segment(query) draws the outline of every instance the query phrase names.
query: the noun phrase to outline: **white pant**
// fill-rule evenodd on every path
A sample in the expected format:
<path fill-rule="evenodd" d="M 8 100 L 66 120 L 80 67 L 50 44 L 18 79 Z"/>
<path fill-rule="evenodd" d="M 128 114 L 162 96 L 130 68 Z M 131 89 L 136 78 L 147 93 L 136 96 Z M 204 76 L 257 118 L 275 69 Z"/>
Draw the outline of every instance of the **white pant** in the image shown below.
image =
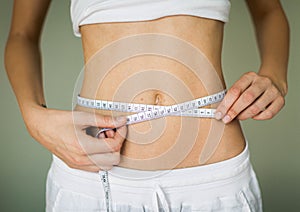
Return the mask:
<path fill-rule="evenodd" d="M 155 211 L 187 212 L 192 211 L 219 211 L 240 212 L 245 211 L 250 212 L 258 212 L 262 211 L 262 206 L 259 186 L 256 177 L 249 160 L 248 145 L 240 155 L 225 161 L 203 166 L 163 171 L 142 171 L 118 167 L 114 167 L 109 173 L 109 179 L 111 190 L 113 212 L 114 211 L 126 212 Z M 103 188 L 99 173 L 87 172 L 69 168 L 64 162 L 54 156 L 52 164 L 48 174 L 47 184 L 46 207 L 46 212 L 85 211 L 106 211 Z"/>

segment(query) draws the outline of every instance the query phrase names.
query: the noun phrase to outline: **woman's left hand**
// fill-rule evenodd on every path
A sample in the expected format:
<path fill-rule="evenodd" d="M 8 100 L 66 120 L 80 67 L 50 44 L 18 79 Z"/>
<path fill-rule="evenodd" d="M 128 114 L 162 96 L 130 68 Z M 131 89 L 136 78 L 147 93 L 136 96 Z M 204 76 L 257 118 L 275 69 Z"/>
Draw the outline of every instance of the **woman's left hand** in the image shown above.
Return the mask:
<path fill-rule="evenodd" d="M 265 120 L 270 119 L 276 115 L 281 109 L 285 105 L 284 95 L 282 91 L 271 79 L 265 76 L 262 76 L 254 72 L 248 72 L 243 75 L 239 80 L 235 82 L 231 88 L 228 91 L 223 100 L 218 107 L 216 111 L 216 119 L 221 120 L 226 124 L 237 118 L 240 120 L 244 120 L 250 118 L 257 120 Z"/>

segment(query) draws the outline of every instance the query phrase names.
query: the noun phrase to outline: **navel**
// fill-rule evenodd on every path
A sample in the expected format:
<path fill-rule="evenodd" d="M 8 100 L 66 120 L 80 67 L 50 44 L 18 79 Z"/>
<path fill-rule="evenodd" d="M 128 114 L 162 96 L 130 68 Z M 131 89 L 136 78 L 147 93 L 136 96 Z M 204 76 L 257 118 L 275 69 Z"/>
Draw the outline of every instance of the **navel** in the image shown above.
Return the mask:
<path fill-rule="evenodd" d="M 153 104 L 157 105 L 161 104 L 162 100 L 162 98 L 161 94 L 156 94 L 155 97 L 155 103 Z"/>

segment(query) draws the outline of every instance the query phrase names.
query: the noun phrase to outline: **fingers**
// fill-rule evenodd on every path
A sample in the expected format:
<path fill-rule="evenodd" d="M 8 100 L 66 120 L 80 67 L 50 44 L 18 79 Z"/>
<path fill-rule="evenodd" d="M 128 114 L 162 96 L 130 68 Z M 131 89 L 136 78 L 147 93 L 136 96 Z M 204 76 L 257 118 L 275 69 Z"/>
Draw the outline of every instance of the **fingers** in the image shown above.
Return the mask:
<path fill-rule="evenodd" d="M 107 138 L 103 140 L 111 147 L 111 149 L 115 152 L 120 151 L 123 143 L 126 137 L 127 133 L 127 126 L 123 126 L 121 127 L 116 129 L 116 131 L 110 130 L 103 132 L 104 135 L 105 133 L 105 138 Z"/>
<path fill-rule="evenodd" d="M 219 119 L 224 119 L 224 118 L 228 111 L 241 95 L 251 84 L 253 80 L 253 78 L 252 74 L 245 74 L 236 82 L 233 85 L 228 91 L 224 98 L 218 107 L 216 111 L 216 119 L 221 120 Z"/>
<path fill-rule="evenodd" d="M 258 120 L 265 120 L 273 118 L 275 114 L 276 114 L 281 110 L 285 103 L 285 102 L 283 97 L 279 97 L 271 103 L 266 109 L 257 115 L 253 117 L 253 119 Z"/>
<path fill-rule="evenodd" d="M 273 89 L 265 91 L 253 104 L 252 104 L 238 115 L 238 119 L 241 120 L 245 120 L 249 118 L 252 118 L 260 113 L 266 109 L 277 97 L 277 92 L 275 88 L 274 91 L 272 91 Z M 277 113 L 279 111 L 278 109 Z"/>
<path fill-rule="evenodd" d="M 66 164 L 71 168 L 84 170 L 89 171 L 98 171 L 101 169 L 107 170 L 111 169 L 114 165 L 118 165 L 120 161 L 120 152 L 114 152 L 97 154 L 87 155 L 81 155 L 71 152 L 61 151 L 63 152 L 56 152 L 56 154 L 59 158 L 63 159 Z"/>
<path fill-rule="evenodd" d="M 114 137 L 115 132 L 113 131 L 115 130 L 108 130 L 104 132 L 105 136 L 106 137 L 110 138 Z"/>
<path fill-rule="evenodd" d="M 98 138 L 115 138 L 124 140 L 125 136 L 126 138 L 127 132 L 127 128 L 124 124 L 124 126 L 118 128 L 110 129 L 104 131 L 99 134 Z"/>
<path fill-rule="evenodd" d="M 42 129 L 38 139 L 42 144 L 54 154 L 65 162 L 69 167 L 82 170 L 96 172 L 102 169 L 109 170 L 120 161 L 120 154 L 119 152 L 123 143 L 127 132 L 126 121 L 126 117 L 116 118 L 112 118 L 108 116 L 103 116 L 80 111 L 64 112 L 54 110 L 45 120 L 47 120 L 47 124 L 42 123 L 41 125 Z M 92 136 L 99 128 L 119 128 L 116 130 L 109 130 L 106 134 L 106 136 L 100 135 L 100 138 L 96 138 Z M 89 127 L 93 125 L 95 129 Z"/>
<path fill-rule="evenodd" d="M 117 128 L 115 133 L 114 134 L 114 138 L 113 136 L 114 140 L 124 143 L 123 142 L 125 139 L 127 135 L 127 126 L 123 126 L 118 128 Z"/>
<path fill-rule="evenodd" d="M 223 123 L 228 123 L 232 121 L 236 117 L 242 120 L 250 118 L 262 120 L 265 119 L 269 119 L 280 111 L 284 104 L 284 99 L 282 95 L 277 88 L 270 79 L 264 76 L 260 76 L 253 72 L 249 72 L 243 76 L 231 87 L 221 103 L 217 109 L 216 114 L 216 119 L 222 119 Z"/>
<path fill-rule="evenodd" d="M 98 116 L 94 114 L 85 113 L 77 112 L 73 113 L 74 121 L 78 125 L 75 125 L 76 137 L 75 142 L 70 142 L 71 147 L 75 151 L 68 151 L 69 148 L 61 149 L 62 155 L 66 163 L 72 168 L 74 168 L 89 171 L 99 171 L 100 169 L 107 170 L 111 169 L 115 165 L 117 165 L 120 161 L 120 151 L 123 143 L 127 134 L 126 117 L 113 118 L 108 116 Z M 112 130 L 108 130 L 103 132 L 99 134 L 98 138 L 94 137 L 100 129 L 98 128 L 113 128 Z M 88 127 L 84 126 L 88 124 Z"/>
<path fill-rule="evenodd" d="M 223 118 L 223 122 L 226 123 L 230 122 L 232 120 L 237 116 L 244 110 L 249 106 L 256 101 L 256 100 L 264 91 L 258 83 L 257 84 L 257 85 L 254 84 L 244 91 L 240 96 L 234 103 L 227 112 L 227 113 Z M 253 106 L 256 110 L 258 107 L 254 107 L 257 105 L 253 105 Z M 260 100 L 263 102 L 264 102 L 264 100 Z M 256 111 L 259 112 L 261 111 Z"/>
<path fill-rule="evenodd" d="M 124 141 L 126 137 L 127 131 L 127 126 L 123 126 L 118 128 L 117 128 L 115 133 L 113 130 L 109 130 L 102 133 L 100 133 L 99 138 L 97 138 L 87 135 L 84 131 L 80 131 L 77 133 L 78 137 L 78 142 L 81 146 L 87 155 L 88 154 L 107 153 L 120 151 L 121 148 Z M 108 135 L 107 137 L 105 134 L 106 132 Z"/>

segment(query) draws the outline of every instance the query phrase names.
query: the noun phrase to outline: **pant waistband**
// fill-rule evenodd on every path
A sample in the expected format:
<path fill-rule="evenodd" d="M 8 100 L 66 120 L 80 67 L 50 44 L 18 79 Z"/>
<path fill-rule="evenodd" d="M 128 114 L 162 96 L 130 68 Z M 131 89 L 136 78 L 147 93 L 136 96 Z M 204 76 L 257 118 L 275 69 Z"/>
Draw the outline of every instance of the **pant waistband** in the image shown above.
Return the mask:
<path fill-rule="evenodd" d="M 248 144 L 246 141 L 246 145 L 244 149 L 240 154 L 235 157 L 219 162 L 211 164 L 193 167 L 168 170 L 149 171 L 132 169 L 114 166 L 109 172 L 110 177 L 113 181 L 117 183 L 135 186 L 140 186 L 147 183 L 155 178 L 157 180 L 164 183 L 164 185 L 168 185 L 173 186 L 174 182 L 178 186 L 178 177 L 186 178 L 188 175 L 188 182 L 181 181 L 184 184 L 188 183 L 191 184 L 194 182 L 197 184 L 211 182 L 216 180 L 221 179 L 231 178 L 238 175 L 243 171 L 250 165 L 249 158 Z M 95 181 L 99 182 L 99 174 L 97 173 L 84 171 L 68 167 L 63 161 L 54 155 L 53 156 L 53 163 L 62 170 L 78 177 Z"/>

